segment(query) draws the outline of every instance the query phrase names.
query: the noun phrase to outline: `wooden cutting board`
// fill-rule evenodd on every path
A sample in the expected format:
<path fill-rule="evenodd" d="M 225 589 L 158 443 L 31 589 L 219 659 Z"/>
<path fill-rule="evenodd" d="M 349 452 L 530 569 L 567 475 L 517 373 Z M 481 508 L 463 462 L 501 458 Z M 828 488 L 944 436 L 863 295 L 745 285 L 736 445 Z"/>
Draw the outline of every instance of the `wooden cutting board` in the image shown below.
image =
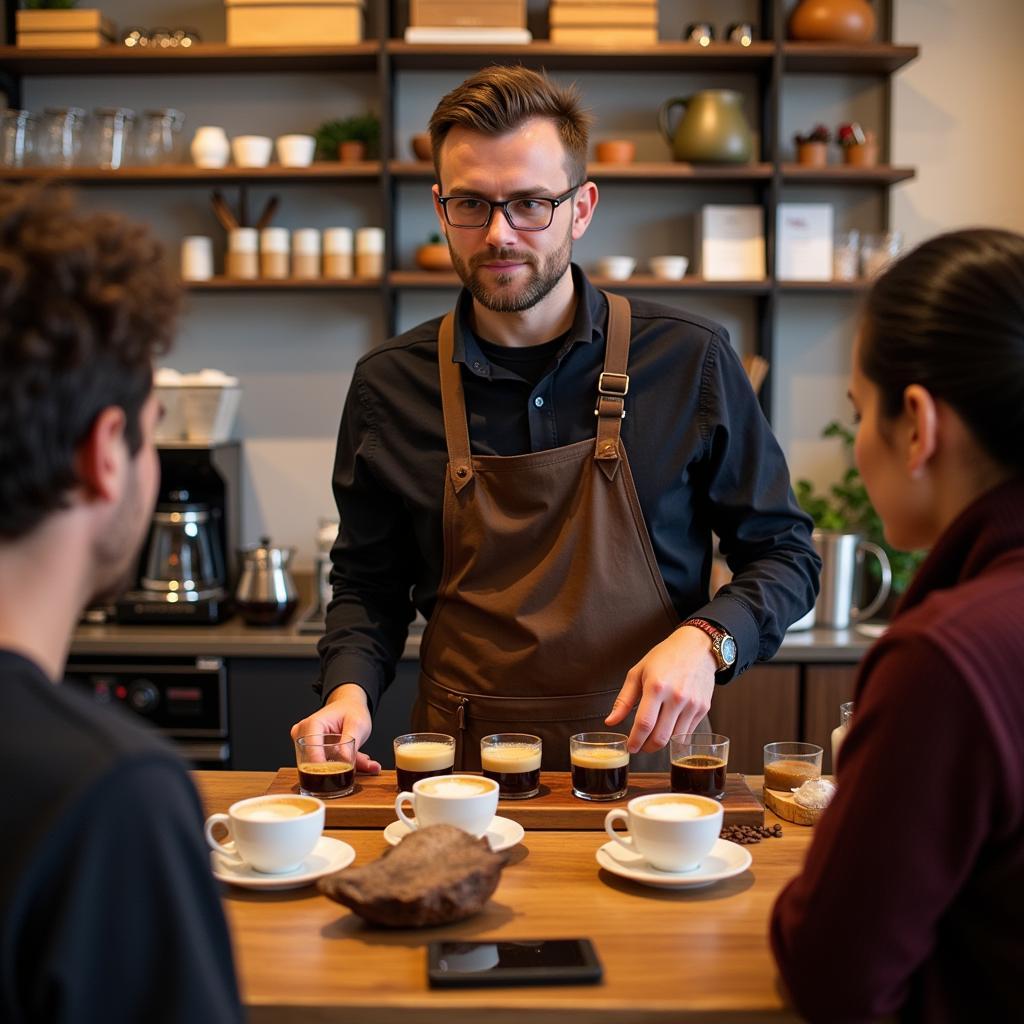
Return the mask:
<path fill-rule="evenodd" d="M 580 800 L 572 795 L 569 772 L 541 772 L 541 792 L 532 799 L 500 801 L 498 813 L 521 824 L 525 829 L 582 831 L 603 829 L 604 818 L 610 808 L 623 806 L 632 798 L 646 793 L 667 792 L 671 789 L 667 773 L 630 773 L 627 795 L 619 800 L 596 802 Z M 346 797 L 326 801 L 326 828 L 383 828 L 396 819 L 394 803 L 398 790 L 394 771 L 385 771 L 377 776 L 358 776 L 355 791 Z M 764 824 L 764 808 L 754 795 L 742 773 L 727 776 L 726 794 L 723 800 L 725 825 L 744 824 Z M 266 793 L 294 793 L 298 791 L 297 768 L 280 768 Z"/>

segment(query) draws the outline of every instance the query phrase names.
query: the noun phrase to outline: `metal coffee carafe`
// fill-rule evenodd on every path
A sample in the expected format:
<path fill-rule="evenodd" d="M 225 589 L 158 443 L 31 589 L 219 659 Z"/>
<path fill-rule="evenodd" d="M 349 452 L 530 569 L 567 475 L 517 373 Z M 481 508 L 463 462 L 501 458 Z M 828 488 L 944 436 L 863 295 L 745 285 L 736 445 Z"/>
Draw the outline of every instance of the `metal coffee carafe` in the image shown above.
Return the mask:
<path fill-rule="evenodd" d="M 270 545 L 270 537 L 262 537 L 259 545 L 240 551 L 242 562 L 241 573 L 236 593 L 236 605 L 240 614 L 251 625 L 277 625 L 287 621 L 297 606 L 298 594 L 288 566 L 294 554 L 294 548 L 276 548 Z"/>
<path fill-rule="evenodd" d="M 142 590 L 171 603 L 200 601 L 214 594 L 219 596 L 225 581 L 224 562 L 212 524 L 210 509 L 203 504 L 182 502 L 159 505 L 153 516 L 145 568 L 140 581 Z"/>
<path fill-rule="evenodd" d="M 812 536 L 814 545 L 822 559 L 819 595 L 815 607 L 817 625 L 839 629 L 849 628 L 851 621 L 868 619 L 883 606 L 891 591 L 892 575 L 889 560 L 884 550 L 876 544 L 863 540 L 859 534 L 815 529 Z M 866 607 L 860 608 L 855 605 L 855 596 L 865 554 L 872 554 L 878 559 L 881 570 L 881 583 L 877 593 Z"/>

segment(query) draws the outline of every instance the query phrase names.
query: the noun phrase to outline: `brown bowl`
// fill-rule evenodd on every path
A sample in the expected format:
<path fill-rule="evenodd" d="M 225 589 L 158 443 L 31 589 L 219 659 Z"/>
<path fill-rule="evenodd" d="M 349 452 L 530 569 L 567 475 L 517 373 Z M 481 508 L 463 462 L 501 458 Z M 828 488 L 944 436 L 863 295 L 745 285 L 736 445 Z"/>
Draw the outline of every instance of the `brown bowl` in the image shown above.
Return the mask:
<path fill-rule="evenodd" d="M 595 149 L 596 162 L 614 164 L 628 164 L 633 162 L 636 154 L 636 145 L 632 140 L 624 139 L 617 139 L 613 140 L 605 140 L 597 143 Z"/>
<path fill-rule="evenodd" d="M 416 253 L 416 263 L 422 270 L 442 272 L 450 272 L 453 268 L 450 252 L 446 243 L 428 243 L 419 247 Z"/>
<path fill-rule="evenodd" d="M 419 161 L 432 161 L 432 151 L 429 133 L 417 133 L 412 136 L 410 142 L 413 153 Z"/>

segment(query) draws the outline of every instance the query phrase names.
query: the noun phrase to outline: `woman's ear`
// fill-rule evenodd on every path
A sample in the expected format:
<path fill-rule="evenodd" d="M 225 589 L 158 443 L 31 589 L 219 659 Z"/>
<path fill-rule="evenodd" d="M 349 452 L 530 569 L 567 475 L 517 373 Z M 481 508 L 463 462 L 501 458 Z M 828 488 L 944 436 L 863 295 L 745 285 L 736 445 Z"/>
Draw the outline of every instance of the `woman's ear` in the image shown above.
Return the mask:
<path fill-rule="evenodd" d="M 903 415 L 908 435 L 906 453 L 906 467 L 911 478 L 919 478 L 936 452 L 938 445 L 939 420 L 937 405 L 932 395 L 922 385 L 912 384 L 905 389 Z"/>

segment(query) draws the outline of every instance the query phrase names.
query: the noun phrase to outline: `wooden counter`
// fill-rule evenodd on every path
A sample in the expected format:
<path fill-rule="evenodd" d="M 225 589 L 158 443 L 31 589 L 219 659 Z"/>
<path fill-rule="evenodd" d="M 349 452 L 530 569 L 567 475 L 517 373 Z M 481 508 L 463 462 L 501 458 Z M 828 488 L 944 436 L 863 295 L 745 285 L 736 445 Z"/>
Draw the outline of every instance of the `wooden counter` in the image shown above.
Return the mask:
<path fill-rule="evenodd" d="M 416 931 L 374 930 L 312 888 L 265 894 L 224 887 L 224 903 L 231 926 L 243 994 L 253 1024 L 300 1019 L 306 1022 L 351 1019 L 366 1024 L 388 1021 L 416 1024 L 465 1021 L 469 1024 L 573 1024 L 585 1021 L 631 1024 L 643 1022 L 797 1020 L 783 1003 L 767 939 L 769 912 L 778 890 L 799 870 L 812 830 L 783 823 L 785 835 L 750 847 L 754 862 L 747 873 L 710 887 L 687 892 L 655 890 L 624 881 L 599 869 L 593 857 L 606 838 L 599 832 L 528 832 L 504 873 L 498 889 L 483 914 L 454 926 Z M 606 974 L 601 985 L 431 991 L 426 983 L 425 944 L 432 939 L 588 937 L 593 940 Z M 236 799 L 263 793 L 273 781 L 273 772 L 196 772 L 195 777 L 208 812 L 221 811 Z M 344 830 L 330 833 L 355 847 L 358 865 L 376 858 L 387 846 L 378 830 Z M 759 793 L 760 779 L 749 780 Z"/>

